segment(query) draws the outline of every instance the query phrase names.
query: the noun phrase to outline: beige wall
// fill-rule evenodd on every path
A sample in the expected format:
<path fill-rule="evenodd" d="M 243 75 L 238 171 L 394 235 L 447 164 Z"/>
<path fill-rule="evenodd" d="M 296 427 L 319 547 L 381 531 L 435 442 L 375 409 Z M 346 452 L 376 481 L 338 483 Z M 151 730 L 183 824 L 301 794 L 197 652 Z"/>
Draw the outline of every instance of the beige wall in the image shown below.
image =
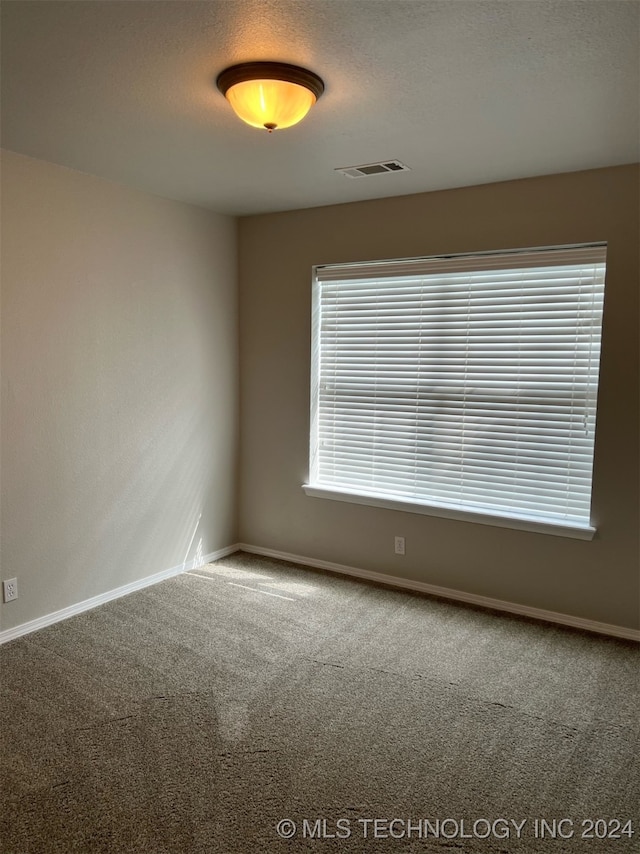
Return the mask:
<path fill-rule="evenodd" d="M 638 169 L 625 167 L 240 219 L 240 503 L 237 499 L 238 375 L 236 221 L 72 171 L 6 152 L 2 158 L 2 578 L 18 576 L 20 599 L 0 608 L 4 630 L 177 565 L 238 541 L 627 627 L 638 626 Z M 595 540 L 586 542 L 306 497 L 300 487 L 307 477 L 311 266 L 320 263 L 581 242 L 606 239 L 609 246 L 594 486 Z M 393 555 L 393 535 L 407 537 L 407 556 Z"/>
<path fill-rule="evenodd" d="M 183 563 L 200 551 L 205 554 L 234 543 L 236 538 L 237 426 L 237 332 L 236 221 L 195 208 L 147 195 L 83 174 L 7 152 L 2 157 L 2 578 L 18 576 L 19 600 L 1 606 L 3 630 Z"/>
<path fill-rule="evenodd" d="M 638 291 L 639 175 L 636 167 L 620 167 L 426 194 L 246 218 L 240 221 L 241 460 L 240 539 L 245 543 L 352 566 L 607 623 L 637 628 L 639 595 L 638 538 Z M 599 532 L 591 542 L 505 529 L 307 497 L 300 488 L 308 473 L 311 268 L 313 264 L 575 243 L 607 240 L 608 263 L 592 513 Z M 407 556 L 393 555 L 393 535 L 406 536 Z M 368 180 L 390 180 L 388 175 Z"/>

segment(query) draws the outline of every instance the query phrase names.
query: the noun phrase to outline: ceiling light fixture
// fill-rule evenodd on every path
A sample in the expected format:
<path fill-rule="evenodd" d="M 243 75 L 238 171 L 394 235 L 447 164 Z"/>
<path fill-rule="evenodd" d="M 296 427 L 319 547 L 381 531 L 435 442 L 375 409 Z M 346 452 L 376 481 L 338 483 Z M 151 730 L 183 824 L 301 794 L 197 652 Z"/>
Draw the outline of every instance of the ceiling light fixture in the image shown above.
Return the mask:
<path fill-rule="evenodd" d="M 272 131 L 289 127 L 301 121 L 324 91 L 324 83 L 318 75 L 301 67 L 277 62 L 250 62 L 233 66 L 221 72 L 217 77 L 216 84 L 240 119 L 252 126 Z"/>

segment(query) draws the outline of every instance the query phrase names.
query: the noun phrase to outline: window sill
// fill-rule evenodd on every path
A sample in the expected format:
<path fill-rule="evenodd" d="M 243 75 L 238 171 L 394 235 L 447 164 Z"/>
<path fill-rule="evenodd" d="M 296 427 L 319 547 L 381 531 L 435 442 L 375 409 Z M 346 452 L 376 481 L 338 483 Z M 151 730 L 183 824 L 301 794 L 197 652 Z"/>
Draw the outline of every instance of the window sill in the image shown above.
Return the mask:
<path fill-rule="evenodd" d="M 551 523 L 528 518 L 486 514 L 468 510 L 463 510 L 443 505 L 422 503 L 394 498 L 377 494 L 352 491 L 344 489 L 329 488 L 308 483 L 303 485 L 303 490 L 308 496 L 389 509 L 404 512 L 434 516 L 442 518 L 464 521 L 492 526 L 584 540 L 592 540 L 596 531 L 595 527 Z"/>

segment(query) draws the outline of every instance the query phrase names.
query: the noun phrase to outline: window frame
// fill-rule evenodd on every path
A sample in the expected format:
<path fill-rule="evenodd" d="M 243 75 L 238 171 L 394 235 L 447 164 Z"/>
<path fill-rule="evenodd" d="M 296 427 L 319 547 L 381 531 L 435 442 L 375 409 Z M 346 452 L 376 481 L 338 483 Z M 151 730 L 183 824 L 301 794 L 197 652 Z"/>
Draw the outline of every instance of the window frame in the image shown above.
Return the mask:
<path fill-rule="evenodd" d="M 606 257 L 606 242 L 562 246 L 536 247 L 530 249 L 475 253 L 373 262 L 361 264 L 319 265 L 313 267 L 312 301 L 311 398 L 309 479 L 302 487 L 307 496 L 389 509 L 481 524 L 586 540 L 592 540 L 597 530 L 590 514 L 589 524 L 564 523 L 529 517 L 523 512 L 512 513 L 506 512 L 493 513 L 467 507 L 453 507 L 447 502 L 395 494 L 381 495 L 378 491 L 320 482 L 314 475 L 317 459 L 320 332 L 320 293 L 322 284 L 318 275 L 335 269 L 337 278 L 340 271 L 361 267 L 373 270 L 410 269 L 415 265 L 441 264 L 446 268 L 448 264 L 469 264 L 468 269 L 473 270 L 473 264 L 500 264 L 502 258 L 507 268 L 511 258 L 547 253 L 578 250 L 600 249 Z M 594 450 L 592 446 L 589 488 L 591 515 L 592 507 Z M 596 401 L 594 405 L 594 417 L 597 409 L 597 387 L 599 368 L 599 357 L 595 373 L 596 389 Z M 602 313 L 600 312 L 597 334 L 599 344 L 602 326 Z M 595 443 L 595 423 L 593 429 Z"/>

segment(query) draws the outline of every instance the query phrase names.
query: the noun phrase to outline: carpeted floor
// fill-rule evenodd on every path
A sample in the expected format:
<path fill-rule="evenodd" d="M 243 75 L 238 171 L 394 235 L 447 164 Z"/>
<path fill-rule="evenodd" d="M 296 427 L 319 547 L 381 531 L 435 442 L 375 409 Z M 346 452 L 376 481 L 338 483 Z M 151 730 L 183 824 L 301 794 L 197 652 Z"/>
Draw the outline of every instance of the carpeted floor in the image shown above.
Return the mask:
<path fill-rule="evenodd" d="M 15 854 L 126 852 L 133 854 L 253 854 L 290 851 L 419 852 L 486 854 L 632 853 L 640 850 L 639 654 L 636 645 L 378 587 L 245 554 L 237 554 L 0 647 L 0 760 L 2 795 L 0 851 Z"/>

